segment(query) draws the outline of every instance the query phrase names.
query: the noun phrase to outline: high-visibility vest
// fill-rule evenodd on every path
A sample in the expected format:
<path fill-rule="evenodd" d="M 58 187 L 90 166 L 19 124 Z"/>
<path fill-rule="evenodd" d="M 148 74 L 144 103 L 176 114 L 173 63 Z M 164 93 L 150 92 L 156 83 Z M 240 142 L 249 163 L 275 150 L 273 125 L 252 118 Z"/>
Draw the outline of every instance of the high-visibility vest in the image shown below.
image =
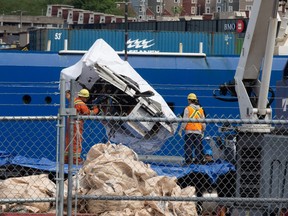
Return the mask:
<path fill-rule="evenodd" d="M 90 110 L 86 104 L 79 98 L 75 98 L 74 103 L 76 109 L 78 114 L 83 115 L 90 115 Z"/>
<path fill-rule="evenodd" d="M 188 118 L 195 119 L 200 119 L 204 118 L 204 112 L 202 108 L 198 109 L 199 110 L 192 108 L 194 107 L 188 106 L 187 105 L 188 113 Z M 202 123 L 192 122 L 188 122 L 186 125 L 185 130 L 194 131 L 198 131 L 202 132 L 203 128 Z"/>

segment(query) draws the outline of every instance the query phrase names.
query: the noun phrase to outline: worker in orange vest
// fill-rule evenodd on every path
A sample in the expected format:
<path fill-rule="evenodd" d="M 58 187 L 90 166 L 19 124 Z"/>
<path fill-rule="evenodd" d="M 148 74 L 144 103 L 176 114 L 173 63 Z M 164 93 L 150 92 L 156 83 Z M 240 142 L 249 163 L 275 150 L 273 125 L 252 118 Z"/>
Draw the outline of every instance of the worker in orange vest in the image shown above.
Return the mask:
<path fill-rule="evenodd" d="M 69 136 L 70 132 L 69 130 L 70 126 L 69 125 L 67 126 L 66 135 L 66 142 L 65 155 L 64 159 L 65 163 L 68 163 L 68 149 L 69 145 L 73 142 L 73 164 L 79 164 L 83 163 L 81 156 L 82 149 L 83 131 L 84 120 L 82 119 L 80 120 L 76 120 L 74 126 L 73 139 L 69 140 Z M 78 92 L 78 97 L 74 99 L 74 108 L 76 109 L 76 113 L 79 115 L 95 115 L 99 113 L 99 109 L 95 106 L 94 105 L 93 110 L 90 110 L 86 103 L 87 103 L 88 100 L 90 96 L 89 92 L 87 89 L 83 89 Z M 69 92 L 66 92 L 66 97 L 69 101 L 71 96 L 70 96 Z"/>
<path fill-rule="evenodd" d="M 181 125 L 178 133 L 181 138 L 183 129 L 185 132 L 184 140 L 185 142 L 184 146 L 185 158 L 185 164 L 189 165 L 195 163 L 193 164 L 201 163 L 203 160 L 203 151 L 202 140 L 206 126 L 206 124 L 205 123 L 197 122 L 183 122 Z M 184 111 L 183 118 L 200 119 L 205 119 L 205 114 L 203 109 L 200 105 L 198 101 L 197 97 L 194 93 L 190 93 L 187 97 L 188 102 L 188 106 L 186 107 Z M 193 151 L 194 149 L 194 153 L 193 155 Z M 195 155 L 195 157 L 192 156 Z"/>

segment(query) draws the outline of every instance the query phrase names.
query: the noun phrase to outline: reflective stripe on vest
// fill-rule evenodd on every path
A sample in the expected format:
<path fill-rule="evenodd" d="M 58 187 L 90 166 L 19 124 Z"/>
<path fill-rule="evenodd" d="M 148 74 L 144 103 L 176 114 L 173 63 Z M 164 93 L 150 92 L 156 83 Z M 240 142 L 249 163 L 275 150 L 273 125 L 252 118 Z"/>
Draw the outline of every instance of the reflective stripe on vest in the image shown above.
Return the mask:
<path fill-rule="evenodd" d="M 84 102 L 80 99 L 79 98 L 75 98 L 74 103 L 75 109 L 76 107 L 77 113 L 78 113 L 82 115 L 90 115 L 91 113 L 91 112 L 87 106 L 85 102 Z M 80 121 L 83 122 L 83 119 Z"/>
<path fill-rule="evenodd" d="M 73 157 L 76 158 L 80 157 L 81 155 L 81 153 L 73 153 Z M 68 156 L 69 154 L 70 153 L 66 151 L 64 154 L 66 155 L 64 156 Z"/>
<path fill-rule="evenodd" d="M 77 99 L 77 97 L 74 101 L 75 106 L 77 104 L 85 104 L 81 99 Z"/>
<path fill-rule="evenodd" d="M 199 110 L 197 110 L 190 106 L 186 107 L 188 108 L 188 117 L 192 119 L 199 119 L 203 118 L 204 115 L 203 110 L 201 107 Z M 185 128 L 185 130 L 194 131 L 202 131 L 202 123 L 188 122 Z"/>

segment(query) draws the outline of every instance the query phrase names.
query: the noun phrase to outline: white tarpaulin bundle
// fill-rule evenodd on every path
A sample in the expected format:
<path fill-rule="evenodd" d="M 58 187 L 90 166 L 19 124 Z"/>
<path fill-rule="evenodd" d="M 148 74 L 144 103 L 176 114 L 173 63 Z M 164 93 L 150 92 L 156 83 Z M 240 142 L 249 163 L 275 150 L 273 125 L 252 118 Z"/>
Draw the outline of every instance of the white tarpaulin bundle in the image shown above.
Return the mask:
<path fill-rule="evenodd" d="M 95 104 L 101 108 L 101 114 L 105 116 L 127 116 L 132 118 L 136 117 L 148 117 L 175 118 L 175 115 L 160 94 L 153 89 L 130 65 L 127 61 L 123 61 L 113 49 L 103 39 L 98 39 L 83 57 L 76 64 L 62 70 L 60 78 L 66 80 L 66 90 L 70 90 L 70 79 L 76 80 L 76 92 L 83 88 L 88 89 Z M 168 138 L 174 134 L 177 127 L 175 123 L 143 121 L 116 122 L 116 121 L 104 124 L 106 130 L 106 134 L 110 142 L 118 143 L 122 143 L 128 146 L 139 154 L 150 154 L 159 150 Z"/>
<path fill-rule="evenodd" d="M 121 144 L 106 144 L 98 143 L 91 148 L 87 155 L 87 159 L 82 167 L 79 171 L 77 177 L 72 178 L 75 186 L 78 182 L 78 190 L 73 192 L 75 195 L 88 196 L 112 196 L 141 197 L 145 196 L 150 197 L 190 197 L 195 196 L 195 187 L 189 186 L 182 189 L 178 186 L 176 177 L 158 176 L 156 172 L 149 165 L 137 160 L 137 155 L 132 150 Z M 89 199 L 82 203 L 86 204 L 80 207 L 83 211 L 97 215 L 123 215 L 168 216 L 172 215 L 177 216 L 197 216 L 196 206 L 194 202 L 168 201 L 138 200 L 97 200 Z M 80 203 L 85 200 L 78 199 Z"/>
<path fill-rule="evenodd" d="M 52 197 L 56 197 L 56 185 L 49 179 L 47 174 L 42 174 L 40 175 L 34 175 L 22 177 L 9 178 L 0 182 L 0 199 L 11 199 L 11 200 L 15 199 L 15 203 L 10 204 L 5 206 L 5 211 L 9 211 L 14 212 L 20 211 L 31 212 L 35 213 L 48 212 L 51 207 L 51 203 L 47 202 L 32 202 L 22 203 L 17 202 L 17 200 L 22 199 L 39 199 L 43 198 L 43 199 Z M 3 208 L 0 210 L 4 211 L 3 206 L 0 206 Z"/>

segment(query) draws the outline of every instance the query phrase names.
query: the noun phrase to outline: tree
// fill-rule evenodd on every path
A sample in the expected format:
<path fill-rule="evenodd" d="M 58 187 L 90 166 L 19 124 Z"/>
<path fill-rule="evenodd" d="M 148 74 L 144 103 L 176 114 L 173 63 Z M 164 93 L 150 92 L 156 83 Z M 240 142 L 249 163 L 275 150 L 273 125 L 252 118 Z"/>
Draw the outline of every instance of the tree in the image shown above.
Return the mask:
<path fill-rule="evenodd" d="M 116 7 L 116 1 L 118 0 L 72 0 L 72 5 L 76 8 L 80 8 L 85 10 L 89 10 L 98 12 L 107 13 L 113 13 L 118 11 L 118 9 Z"/>
<path fill-rule="evenodd" d="M 13 14 L 12 11 L 25 11 L 24 15 L 46 15 L 47 5 L 52 4 L 60 4 L 71 5 L 77 8 L 99 12 L 111 14 L 121 14 L 121 12 L 117 9 L 116 5 L 116 1 L 120 1 L 118 0 L 8 0 L 10 1 L 4 0 L 0 0 L 1 10 L 0 12 L 5 15 Z"/>

